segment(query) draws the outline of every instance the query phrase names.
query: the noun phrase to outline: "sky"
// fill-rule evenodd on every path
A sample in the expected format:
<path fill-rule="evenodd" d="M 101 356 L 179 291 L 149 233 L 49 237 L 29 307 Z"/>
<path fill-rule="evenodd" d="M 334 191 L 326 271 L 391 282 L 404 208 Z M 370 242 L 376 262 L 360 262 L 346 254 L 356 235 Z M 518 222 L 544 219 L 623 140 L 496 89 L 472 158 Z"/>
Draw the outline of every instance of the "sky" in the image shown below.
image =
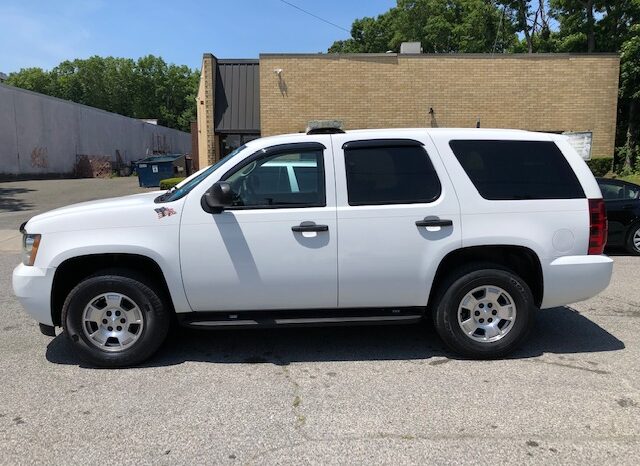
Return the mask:
<path fill-rule="evenodd" d="M 334 41 L 348 38 L 350 33 L 306 14 L 280 0 L 83 0 L 0 0 L 0 72 L 9 73 L 27 67 L 52 68 L 63 60 L 88 57 L 93 55 L 135 58 L 149 54 L 161 56 L 168 62 L 199 68 L 203 52 L 209 52 L 220 58 L 257 58 L 260 53 L 310 53 L 325 52 Z M 354 19 L 366 16 L 377 16 L 395 5 L 395 0 L 286 0 L 291 3 L 347 30 Z"/>

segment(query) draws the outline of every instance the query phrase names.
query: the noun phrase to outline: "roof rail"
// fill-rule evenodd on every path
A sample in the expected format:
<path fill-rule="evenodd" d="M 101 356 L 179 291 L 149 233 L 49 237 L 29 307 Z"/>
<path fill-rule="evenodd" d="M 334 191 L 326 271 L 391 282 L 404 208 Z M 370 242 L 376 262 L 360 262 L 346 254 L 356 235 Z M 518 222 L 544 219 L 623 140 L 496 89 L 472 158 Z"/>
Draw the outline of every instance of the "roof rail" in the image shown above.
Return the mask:
<path fill-rule="evenodd" d="M 339 128 L 326 127 L 324 128 L 313 128 L 308 130 L 306 134 L 308 135 L 323 134 L 336 134 L 345 133 L 345 131 Z"/>

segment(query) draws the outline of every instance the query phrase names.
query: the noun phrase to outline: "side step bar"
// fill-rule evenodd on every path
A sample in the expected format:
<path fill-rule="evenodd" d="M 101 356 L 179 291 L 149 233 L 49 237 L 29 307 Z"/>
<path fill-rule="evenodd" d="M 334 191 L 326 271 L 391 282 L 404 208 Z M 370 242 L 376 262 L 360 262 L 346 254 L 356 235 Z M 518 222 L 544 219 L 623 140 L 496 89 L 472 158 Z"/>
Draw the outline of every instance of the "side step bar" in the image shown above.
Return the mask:
<path fill-rule="evenodd" d="M 398 309 L 343 309 L 300 311 L 244 311 L 231 313 L 227 312 L 196 312 L 184 314 L 178 314 L 178 319 L 181 325 L 186 327 L 204 329 L 237 328 L 263 328 L 309 326 L 383 325 L 388 324 L 406 324 L 415 323 L 421 320 L 424 314 L 424 308 L 400 308 Z"/>

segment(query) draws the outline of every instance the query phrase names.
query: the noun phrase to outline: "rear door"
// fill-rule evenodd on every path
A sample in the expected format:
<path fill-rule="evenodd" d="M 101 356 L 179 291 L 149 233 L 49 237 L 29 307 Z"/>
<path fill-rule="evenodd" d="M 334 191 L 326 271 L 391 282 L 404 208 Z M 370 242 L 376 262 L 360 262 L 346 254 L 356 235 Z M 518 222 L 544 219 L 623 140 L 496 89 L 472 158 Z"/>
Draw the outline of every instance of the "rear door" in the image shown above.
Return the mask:
<path fill-rule="evenodd" d="M 370 139 L 352 134 L 332 135 L 336 172 L 338 239 L 338 302 L 340 308 L 425 306 L 438 264 L 447 253 L 461 246 L 460 208 L 452 185 L 434 146 L 426 134 L 405 133 L 406 137 L 395 139 Z"/>

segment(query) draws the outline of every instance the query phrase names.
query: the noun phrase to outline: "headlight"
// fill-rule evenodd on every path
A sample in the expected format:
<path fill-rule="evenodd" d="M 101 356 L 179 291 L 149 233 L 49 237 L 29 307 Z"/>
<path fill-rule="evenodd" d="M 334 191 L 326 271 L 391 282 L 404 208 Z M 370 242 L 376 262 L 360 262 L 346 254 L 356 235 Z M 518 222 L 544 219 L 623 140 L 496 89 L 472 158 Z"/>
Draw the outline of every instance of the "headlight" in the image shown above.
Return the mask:
<path fill-rule="evenodd" d="M 23 256 L 22 261 L 24 265 L 31 266 L 34 264 L 40 242 L 41 236 L 40 234 L 28 234 L 24 233 L 23 236 Z"/>

